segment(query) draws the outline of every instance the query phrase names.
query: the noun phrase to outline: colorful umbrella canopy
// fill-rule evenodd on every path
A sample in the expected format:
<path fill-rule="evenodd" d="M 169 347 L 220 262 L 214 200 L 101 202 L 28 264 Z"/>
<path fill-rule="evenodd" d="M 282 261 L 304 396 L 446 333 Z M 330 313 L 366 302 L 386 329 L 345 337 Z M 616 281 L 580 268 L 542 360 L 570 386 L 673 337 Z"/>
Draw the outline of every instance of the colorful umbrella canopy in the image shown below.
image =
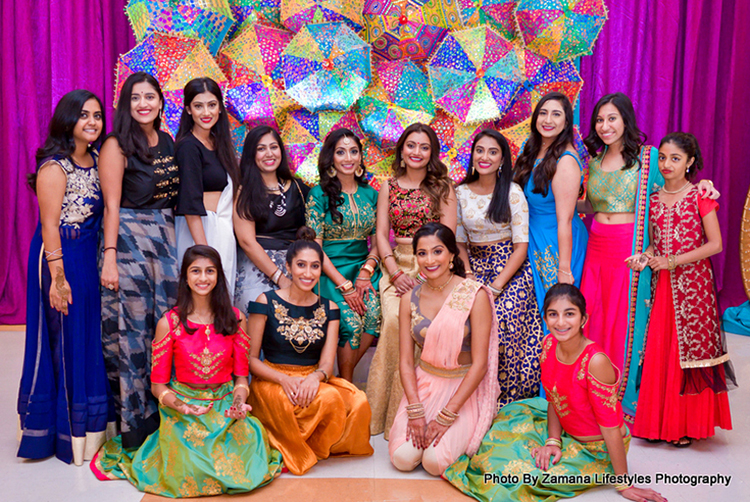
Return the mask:
<path fill-rule="evenodd" d="M 513 12 L 519 0 L 458 0 L 458 2 L 464 24 L 467 28 L 487 24 L 493 28 L 505 38 L 510 41 L 516 37 L 516 23 Z"/>
<path fill-rule="evenodd" d="M 295 32 L 300 31 L 307 23 L 343 22 L 358 33 L 363 27 L 362 11 L 363 13 L 364 0 L 282 0 L 281 7 L 281 23 L 288 29 Z"/>
<path fill-rule="evenodd" d="M 436 104 L 445 111 L 463 123 L 476 123 L 496 119 L 504 114 L 521 85 L 520 61 L 519 50 L 486 25 L 452 33 L 445 38 L 427 65 L 428 73 Z"/>
<path fill-rule="evenodd" d="M 383 148 L 393 148 L 406 127 L 416 122 L 430 123 L 436 111 L 430 94 L 426 75 L 414 62 L 407 60 L 401 61 L 379 61 L 376 65 L 372 84 L 358 101 L 361 128 Z"/>
<path fill-rule="evenodd" d="M 370 47 L 343 23 L 322 23 L 306 25 L 298 32 L 284 51 L 281 58 L 281 68 L 287 93 L 296 101 L 312 112 L 327 110 L 346 111 L 354 104 L 371 81 Z"/>
<path fill-rule="evenodd" d="M 441 111 L 439 110 L 431 125 L 437 134 L 440 145 L 440 158 L 449 168 L 449 175 L 456 184 L 465 178 L 469 164 L 472 143 L 476 135 L 484 129 L 493 128 L 493 123 L 489 121 L 473 125 L 465 125 Z"/>
<path fill-rule="evenodd" d="M 367 172 L 367 177 L 370 185 L 377 190 L 392 176 L 393 172 L 392 168 L 395 157 L 395 150 L 391 149 L 383 149 L 373 142 L 366 142 L 364 145 L 364 162 Z"/>
<path fill-rule="evenodd" d="M 319 182 L 318 159 L 323 142 L 328 133 L 335 129 L 344 127 L 353 131 L 360 139 L 364 139 L 364 135 L 358 125 L 356 114 L 352 111 L 342 112 L 336 111 L 311 112 L 301 109 L 292 112 L 286 122 L 281 135 L 290 158 L 290 168 L 301 180 L 310 185 L 314 185 Z"/>
<path fill-rule="evenodd" d="M 214 79 L 223 89 L 227 83 L 226 78 L 204 45 L 199 40 L 180 36 L 155 33 L 146 37 L 134 49 L 119 57 L 116 70 L 116 84 L 115 105 L 119 97 L 119 93 L 126 78 L 133 73 L 143 71 L 152 74 L 160 84 L 165 99 L 163 129 L 175 136 L 179 127 L 179 122 L 183 107 L 183 88 L 188 81 L 198 77 L 208 77 Z"/>
<path fill-rule="evenodd" d="M 218 64 L 230 80 L 226 92 L 226 106 L 230 113 L 241 122 L 249 126 L 262 125 L 270 125 L 278 130 L 282 126 L 287 113 L 298 106 L 284 92 L 279 63 L 281 54 L 293 37 L 292 32 L 260 24 L 251 24 L 240 32 L 231 42 L 223 47 L 218 56 Z"/>
<path fill-rule="evenodd" d="M 508 128 L 499 129 L 508 141 L 510 148 L 514 165 L 530 133 L 531 119 L 529 118 L 520 123 Z M 573 145 L 584 167 L 584 173 L 585 177 L 584 184 L 588 177 L 588 164 L 590 160 L 590 156 L 586 148 L 578 126 L 574 125 L 574 134 Z"/>
<path fill-rule="evenodd" d="M 555 62 L 590 54 L 594 43 L 607 19 L 607 9 L 603 0 L 519 0 L 515 12 L 521 39 L 527 48 Z"/>
<path fill-rule="evenodd" d="M 574 107 L 583 84 L 582 80 L 573 62 L 569 61 L 555 63 L 528 50 L 523 50 L 523 56 L 521 70 L 524 80 L 523 85 L 513 99 L 508 111 L 501 119 L 498 126 L 503 129 L 519 123 L 531 116 L 533 109 L 542 97 L 549 92 L 556 91 L 561 92 L 569 98 Z"/>
<path fill-rule="evenodd" d="M 216 55 L 223 40 L 234 23 L 231 11 L 227 0 L 129 0 L 125 10 L 138 41 L 142 41 L 145 36 L 155 32 L 162 32 L 197 38 L 203 42 L 212 55 Z"/>
<path fill-rule="evenodd" d="M 235 20 L 235 24 L 230 29 L 227 35 L 227 40 L 231 40 L 241 30 L 251 24 L 258 23 L 281 27 L 280 18 L 281 0 L 228 0 L 229 7 Z"/>
<path fill-rule="evenodd" d="M 408 59 L 421 60 L 428 58 L 435 48 L 449 31 L 462 28 L 461 17 L 455 0 L 365 0 L 363 15 L 365 30 L 362 37 L 368 42 L 372 44 L 374 53 L 382 58 L 392 60 Z"/>

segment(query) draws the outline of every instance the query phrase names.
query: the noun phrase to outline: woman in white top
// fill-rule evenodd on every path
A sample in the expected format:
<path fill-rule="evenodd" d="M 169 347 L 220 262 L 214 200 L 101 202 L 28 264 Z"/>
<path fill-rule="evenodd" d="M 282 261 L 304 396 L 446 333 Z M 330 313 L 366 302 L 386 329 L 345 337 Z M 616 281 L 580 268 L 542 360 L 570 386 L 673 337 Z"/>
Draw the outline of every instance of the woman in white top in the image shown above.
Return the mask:
<path fill-rule="evenodd" d="M 521 187 L 512 181 L 512 159 L 507 140 L 498 132 L 487 128 L 478 134 L 473 141 L 469 173 L 456 190 L 458 202 L 457 238 L 462 259 L 470 265 L 468 275 L 487 285 L 494 295 L 499 326 L 499 359 L 498 378 L 501 390 L 497 408 L 517 400 L 539 395 L 541 373 L 539 364 L 543 327 L 536 299 L 530 265 L 527 259 L 528 240 L 528 206 Z"/>

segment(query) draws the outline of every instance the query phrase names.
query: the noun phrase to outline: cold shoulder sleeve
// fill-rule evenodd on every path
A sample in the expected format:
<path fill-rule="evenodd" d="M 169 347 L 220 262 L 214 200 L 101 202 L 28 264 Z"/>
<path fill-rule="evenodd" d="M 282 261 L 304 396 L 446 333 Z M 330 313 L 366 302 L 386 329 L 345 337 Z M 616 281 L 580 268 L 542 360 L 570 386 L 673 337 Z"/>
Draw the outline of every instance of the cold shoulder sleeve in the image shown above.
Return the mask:
<path fill-rule="evenodd" d="M 167 384 L 171 381 L 174 346 L 174 338 L 175 330 L 179 328 L 179 318 L 175 312 L 171 311 L 166 314 L 169 325 L 169 330 L 167 335 L 161 340 L 152 342 L 152 357 L 151 382 L 159 384 Z"/>
<path fill-rule="evenodd" d="M 623 411 L 617 395 L 620 381 L 620 372 L 616 367 L 617 379 L 615 383 L 611 384 L 605 384 L 596 379 L 591 373 L 587 364 L 586 371 L 586 378 L 588 398 L 594 413 L 596 421 L 599 426 L 608 428 L 619 427 L 623 424 Z"/>
<path fill-rule="evenodd" d="M 258 314 L 268 316 L 269 309 L 269 305 L 267 304 L 251 301 L 248 305 L 248 314 Z"/>
<path fill-rule="evenodd" d="M 204 189 L 203 184 L 203 156 L 198 145 L 188 137 L 176 145 L 175 159 L 178 166 L 180 181 L 176 211 L 177 215 L 196 215 L 203 216 L 207 214 L 203 202 Z"/>

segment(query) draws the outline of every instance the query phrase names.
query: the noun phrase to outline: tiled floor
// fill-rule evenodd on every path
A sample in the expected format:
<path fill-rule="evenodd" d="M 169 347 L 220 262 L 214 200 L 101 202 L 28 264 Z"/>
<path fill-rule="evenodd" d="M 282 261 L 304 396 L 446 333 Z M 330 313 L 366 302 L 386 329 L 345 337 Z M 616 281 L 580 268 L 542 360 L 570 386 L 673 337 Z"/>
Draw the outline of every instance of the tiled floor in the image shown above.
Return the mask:
<path fill-rule="evenodd" d="M 719 487 L 655 484 L 650 485 L 666 496 L 670 502 L 681 501 L 689 502 L 711 500 L 716 502 L 750 500 L 750 463 L 747 459 L 750 446 L 750 338 L 728 335 L 728 343 L 741 388 L 729 393 L 735 430 L 731 431 L 720 430 L 712 440 L 698 442 L 688 449 L 677 449 L 665 444 L 652 445 L 636 438 L 632 441 L 629 459 L 630 473 L 655 475 L 655 473 L 712 475 L 717 473 L 733 476 L 729 487 Z M 69 466 L 53 458 L 42 461 L 24 461 L 16 457 L 17 416 L 15 410 L 23 350 L 24 335 L 18 332 L 0 331 L 0 347 L 2 351 L 0 370 L 0 423 L 7 424 L 0 431 L 0 500 L 9 502 L 46 501 L 138 502 L 144 496 L 125 481 L 99 482 L 86 466 L 81 467 Z M 421 469 L 409 474 L 399 473 L 389 462 L 386 443 L 380 435 L 372 438 L 375 455 L 367 458 L 350 458 L 332 459 L 321 462 L 307 474 L 305 478 L 359 478 L 432 479 Z M 583 501 L 624 501 L 612 488 L 600 488 L 584 494 L 575 500 Z M 346 493 L 337 493 L 332 500 L 347 500 Z M 453 489 L 446 484 L 446 490 Z"/>

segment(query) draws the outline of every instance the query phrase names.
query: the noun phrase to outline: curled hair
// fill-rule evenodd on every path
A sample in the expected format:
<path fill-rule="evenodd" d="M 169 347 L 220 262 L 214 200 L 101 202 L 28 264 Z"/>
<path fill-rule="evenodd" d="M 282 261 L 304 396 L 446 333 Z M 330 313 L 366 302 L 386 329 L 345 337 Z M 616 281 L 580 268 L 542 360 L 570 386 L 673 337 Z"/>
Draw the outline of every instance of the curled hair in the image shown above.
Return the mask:
<path fill-rule="evenodd" d="M 605 145 L 596 131 L 596 123 L 601 107 L 608 103 L 614 105 L 622 118 L 624 125 L 622 151 L 621 151 L 625 164 L 622 170 L 628 169 L 641 164 L 639 157 L 642 146 L 646 143 L 647 136 L 637 127 L 635 112 L 631 101 L 624 93 L 618 92 L 603 96 L 596 104 L 592 114 L 589 133 L 583 142 L 592 158 L 596 158 L 601 150 Z"/>
<path fill-rule="evenodd" d="M 559 92 L 550 92 L 543 96 L 533 111 L 530 127 L 530 135 L 522 151 L 517 160 L 515 168 L 515 180 L 521 187 L 525 186 L 532 173 L 535 187 L 533 192 L 541 194 L 546 197 L 548 190 L 557 168 L 557 162 L 574 139 L 573 126 L 573 111 L 572 106 L 567 96 Z M 549 147 L 539 165 L 534 170 L 534 163 L 541 150 L 542 144 L 542 137 L 537 125 L 539 114 L 544 104 L 553 100 L 559 102 L 563 109 L 566 123 L 562 131 Z"/>
<path fill-rule="evenodd" d="M 99 103 L 102 119 L 102 131 L 97 139 L 90 145 L 88 150 L 99 149 L 105 133 L 106 121 L 105 123 L 104 107 L 100 99 L 90 91 L 82 89 L 78 89 L 65 94 L 57 104 L 50 122 L 48 135 L 42 147 L 37 150 L 36 155 L 37 168 L 35 172 L 27 175 L 27 182 L 30 188 L 36 192 L 36 181 L 39 168 L 49 159 L 55 157 L 68 157 L 74 153 L 76 145 L 73 135 L 73 131 L 81 117 L 81 113 L 86 102 L 93 99 Z"/>
<path fill-rule="evenodd" d="M 240 217 L 249 220 L 262 223 L 266 221 L 270 215 L 269 196 L 259 168 L 256 163 L 257 147 L 264 135 L 271 134 L 279 146 L 281 154 L 281 161 L 276 171 L 276 175 L 280 183 L 284 184 L 293 178 L 289 165 L 288 156 L 281 137 L 277 131 L 271 127 L 262 125 L 255 127 L 248 132 L 244 144 L 240 163 L 241 179 L 241 190 L 237 199 L 237 212 Z"/>
<path fill-rule="evenodd" d="M 232 143 L 228 117 L 220 86 L 213 80 L 206 77 L 192 79 L 184 86 L 184 105 L 175 142 L 177 144 L 191 132 L 195 123 L 193 116 L 188 111 L 193 101 L 197 95 L 207 92 L 215 96 L 219 104 L 220 113 L 217 121 L 211 129 L 210 134 L 213 140 L 218 159 L 232 180 L 234 189 L 238 189 L 239 181 L 239 168 Z"/>
<path fill-rule="evenodd" d="M 460 257 L 455 235 L 451 229 L 442 223 L 435 222 L 431 222 L 425 224 L 417 230 L 412 242 L 413 251 L 416 255 L 419 240 L 425 237 L 432 236 L 436 236 L 443 244 L 450 253 L 454 255 L 452 272 L 465 279 L 466 275 L 465 265 Z"/>
<path fill-rule="evenodd" d="M 509 198 L 510 185 L 513 177 L 513 170 L 512 159 L 509 145 L 505 137 L 500 133 L 492 129 L 485 129 L 476 135 L 473 142 L 469 162 L 468 174 L 461 184 L 467 184 L 475 181 L 479 179 L 479 173 L 476 171 L 472 172 L 471 168 L 474 162 L 474 151 L 478 141 L 484 137 L 489 137 L 496 141 L 501 151 L 502 160 L 490 203 L 486 211 L 486 218 L 495 223 L 509 223 L 511 220 L 511 212 Z"/>
<path fill-rule="evenodd" d="M 334 156 L 337 143 L 343 138 L 352 138 L 358 146 L 360 153 L 360 166 L 362 170 L 362 176 L 355 176 L 356 182 L 361 186 L 367 185 L 365 179 L 366 169 L 364 163 L 364 155 L 361 140 L 350 130 L 345 128 L 341 128 L 330 132 L 326 138 L 321 149 L 318 159 L 318 170 L 320 178 L 320 185 L 329 202 L 328 209 L 331 215 L 333 222 L 339 224 L 343 222 L 343 216 L 337 208 L 343 204 L 344 200 L 341 194 L 341 183 L 337 176 L 332 177 L 328 174 L 328 170 L 334 165 Z"/>
<path fill-rule="evenodd" d="M 158 82 L 151 74 L 144 72 L 137 72 L 130 75 L 125 81 L 122 87 L 114 116 L 113 130 L 112 134 L 117 140 L 124 157 L 129 157 L 134 155 L 144 162 L 150 164 L 155 159 L 150 150 L 147 136 L 138 122 L 133 119 L 131 108 L 131 99 L 134 85 L 141 83 L 147 83 L 154 88 L 159 97 L 162 106 L 164 106 L 164 97 Z M 153 122 L 154 129 L 158 131 L 161 125 L 161 111 Z"/>
<path fill-rule="evenodd" d="M 301 226 L 296 234 L 296 239 L 290 246 L 287 251 L 286 260 L 288 266 L 291 266 L 294 259 L 300 252 L 306 249 L 310 249 L 314 251 L 318 254 L 321 264 L 323 263 L 324 257 L 323 251 L 320 245 L 315 241 L 316 237 L 316 234 L 314 230 L 306 226 Z"/>
<path fill-rule="evenodd" d="M 177 298 L 177 309 L 180 323 L 190 335 L 194 334 L 197 329 L 190 329 L 187 324 L 187 318 L 193 311 L 193 296 L 187 280 L 189 267 L 198 259 L 205 258 L 212 262 L 217 271 L 217 282 L 210 294 L 209 306 L 214 317 L 213 327 L 216 333 L 229 336 L 237 333 L 239 323 L 236 315 L 232 307 L 232 302 L 229 292 L 219 253 L 212 247 L 204 245 L 196 245 L 187 249 L 183 257 L 179 280 Z"/>
<path fill-rule="evenodd" d="M 412 133 L 425 133 L 428 137 L 431 145 L 430 158 L 427 164 L 425 177 L 420 184 L 420 189 L 426 193 L 431 202 L 430 207 L 431 214 L 434 218 L 438 218 L 442 215 L 441 204 L 447 203 L 452 182 L 448 175 L 448 168 L 440 159 L 440 147 L 438 138 L 434 130 L 429 126 L 422 123 L 414 123 L 404 130 L 397 143 L 395 151 L 395 156 L 392 167 L 394 175 L 398 179 L 406 174 L 406 167 L 402 165 L 402 151 L 407 140 Z"/>
<path fill-rule="evenodd" d="M 693 134 L 682 132 L 675 132 L 669 134 L 662 139 L 660 143 L 660 148 L 667 143 L 675 145 L 687 155 L 688 159 L 693 159 L 693 163 L 687 168 L 685 176 L 688 181 L 692 180 L 695 176 L 703 167 L 703 159 L 697 139 Z"/>
<path fill-rule="evenodd" d="M 586 315 L 586 300 L 579 288 L 574 285 L 563 283 L 557 283 L 548 290 L 545 296 L 542 310 L 545 316 L 548 309 L 551 303 L 559 298 L 566 298 L 580 311 L 581 315 Z"/>

